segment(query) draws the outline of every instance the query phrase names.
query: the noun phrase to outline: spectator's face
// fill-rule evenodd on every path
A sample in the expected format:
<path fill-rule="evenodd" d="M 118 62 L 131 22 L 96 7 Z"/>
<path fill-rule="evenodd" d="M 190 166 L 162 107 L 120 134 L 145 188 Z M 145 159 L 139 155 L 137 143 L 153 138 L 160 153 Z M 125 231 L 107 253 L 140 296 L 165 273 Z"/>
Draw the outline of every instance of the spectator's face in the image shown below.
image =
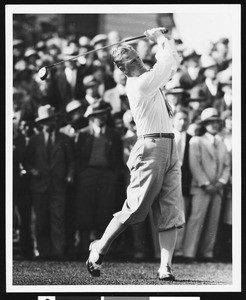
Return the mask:
<path fill-rule="evenodd" d="M 78 109 L 79 110 L 75 110 L 75 111 L 70 113 L 69 118 L 71 121 L 72 122 L 74 122 L 80 118 L 82 114 L 82 111 Z"/>
<path fill-rule="evenodd" d="M 96 85 L 93 85 L 89 87 L 86 88 L 86 94 L 91 96 L 92 97 L 97 97 L 99 93 L 98 90 L 98 84 L 94 84 Z"/>
<path fill-rule="evenodd" d="M 97 114 L 95 115 L 90 117 L 90 118 L 94 124 L 98 126 L 98 127 L 102 127 L 105 126 L 108 118 L 108 113 L 106 112 L 107 113 L 103 113 Z"/>
<path fill-rule="evenodd" d="M 207 121 L 205 125 L 206 131 L 211 134 L 214 135 L 216 135 L 220 130 L 220 121 L 216 120 L 210 120 L 212 121 Z"/>
<path fill-rule="evenodd" d="M 213 67 L 207 68 L 204 73 L 205 77 L 212 79 L 216 79 L 216 78 L 218 71 L 217 67 L 215 66 Z"/>
<path fill-rule="evenodd" d="M 116 119 L 114 121 L 114 127 L 119 131 L 123 130 L 124 128 L 124 124 L 122 119 L 120 118 Z"/>
<path fill-rule="evenodd" d="M 188 115 L 186 113 L 182 112 L 178 112 L 175 114 L 174 121 L 174 127 L 177 131 L 182 132 L 186 130 L 187 130 L 189 123 Z"/>
<path fill-rule="evenodd" d="M 42 124 L 43 130 L 47 132 L 51 132 L 55 130 L 56 128 L 56 120 L 54 119 L 49 119 L 42 122 Z"/>
<path fill-rule="evenodd" d="M 96 79 L 97 80 L 100 82 L 103 82 L 104 81 L 104 77 L 105 73 L 104 73 L 103 69 L 99 68 L 93 72 L 93 75 Z"/>
<path fill-rule="evenodd" d="M 127 76 L 132 77 L 141 75 L 145 70 L 144 64 L 143 62 L 136 51 L 131 50 L 131 51 L 128 52 L 122 55 L 122 60 L 124 67 L 124 72 Z"/>

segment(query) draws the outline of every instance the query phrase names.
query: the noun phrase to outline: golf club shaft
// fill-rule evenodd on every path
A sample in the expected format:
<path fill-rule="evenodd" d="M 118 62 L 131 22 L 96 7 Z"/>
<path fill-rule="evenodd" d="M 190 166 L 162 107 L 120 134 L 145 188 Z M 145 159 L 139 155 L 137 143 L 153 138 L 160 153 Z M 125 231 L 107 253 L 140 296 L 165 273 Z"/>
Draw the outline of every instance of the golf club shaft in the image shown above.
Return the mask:
<path fill-rule="evenodd" d="M 146 38 L 146 35 L 143 35 L 139 36 L 123 40 L 119 42 L 104 46 L 100 48 L 91 50 L 91 51 L 86 52 L 82 54 L 80 54 L 71 58 L 64 60 L 61 61 L 47 66 L 44 68 L 50 68 L 62 63 L 73 60 L 81 56 L 84 56 L 95 52 L 101 50 L 114 46 L 118 45 L 125 42 L 129 42 L 137 39 Z M 163 30 L 163 33 L 167 33 L 168 32 L 167 28 L 166 30 Z"/>
<path fill-rule="evenodd" d="M 81 56 L 84 56 L 95 52 L 99 50 L 101 50 L 114 46 L 118 45 L 122 43 L 132 41 L 137 39 L 146 38 L 146 36 L 145 35 L 141 35 L 136 37 L 124 40 L 123 40 L 119 42 L 104 46 L 97 49 L 94 49 L 90 51 L 84 53 L 65 60 L 63 60 L 59 62 L 46 66 L 46 68 L 50 68 L 59 64 L 69 61 L 73 60 Z"/>

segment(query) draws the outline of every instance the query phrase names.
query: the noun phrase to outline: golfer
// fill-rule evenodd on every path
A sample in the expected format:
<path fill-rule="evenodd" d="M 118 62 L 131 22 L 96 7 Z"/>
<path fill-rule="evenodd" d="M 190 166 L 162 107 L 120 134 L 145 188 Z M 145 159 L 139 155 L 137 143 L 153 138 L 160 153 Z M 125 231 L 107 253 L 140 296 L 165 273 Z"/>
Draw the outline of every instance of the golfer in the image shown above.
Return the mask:
<path fill-rule="evenodd" d="M 147 70 L 137 52 L 129 45 L 122 45 L 113 50 L 112 54 L 115 64 L 127 77 L 126 89 L 132 113 L 136 124 L 138 139 L 131 152 L 127 165 L 130 171 L 131 178 L 127 191 L 127 197 L 120 212 L 116 212 L 111 220 L 101 238 L 92 242 L 89 247 L 90 253 L 86 263 L 89 273 L 93 276 L 100 276 L 100 271 L 103 259 L 114 239 L 130 225 L 144 221 L 152 208 L 155 225 L 158 232 L 161 258 L 158 276 L 160 280 L 175 280 L 171 267 L 173 253 L 177 235 L 177 228 L 184 226 L 184 213 L 181 209 L 181 171 L 174 139 L 170 106 L 165 99 L 162 89 L 176 71 L 178 66 L 178 55 L 168 36 L 162 33 L 165 28 L 154 28 L 143 33 L 153 42 L 157 43 L 156 62 L 152 69 Z"/>

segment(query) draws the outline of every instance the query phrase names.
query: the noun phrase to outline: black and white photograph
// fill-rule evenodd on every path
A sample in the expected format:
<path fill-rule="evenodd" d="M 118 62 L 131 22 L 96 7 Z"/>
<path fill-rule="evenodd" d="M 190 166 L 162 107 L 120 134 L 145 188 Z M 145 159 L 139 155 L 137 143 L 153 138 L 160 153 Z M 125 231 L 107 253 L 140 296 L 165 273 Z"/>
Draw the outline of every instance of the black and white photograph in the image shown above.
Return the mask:
<path fill-rule="evenodd" d="M 166 4 L 160 5 L 136 4 L 72 5 L 10 4 L 5 6 L 6 78 L 5 123 L 6 197 L 5 201 L 6 265 L 6 293 L 46 293 L 53 297 L 59 293 L 79 293 L 100 294 L 104 300 L 139 300 L 178 299 L 178 297 L 150 297 L 151 293 L 182 292 L 240 292 L 242 275 L 241 230 L 241 11 L 240 4 Z M 146 293 L 146 297 L 112 297 L 104 294 L 111 293 Z M 200 297 L 189 297 L 196 300 Z"/>

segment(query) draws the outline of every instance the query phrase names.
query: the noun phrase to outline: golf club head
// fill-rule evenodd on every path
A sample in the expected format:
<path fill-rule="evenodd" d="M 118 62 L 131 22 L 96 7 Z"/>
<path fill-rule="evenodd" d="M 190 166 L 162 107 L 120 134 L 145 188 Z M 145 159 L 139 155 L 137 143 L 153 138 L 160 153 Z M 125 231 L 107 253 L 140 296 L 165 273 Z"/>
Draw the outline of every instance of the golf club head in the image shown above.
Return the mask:
<path fill-rule="evenodd" d="M 48 75 L 48 71 L 46 67 L 42 67 L 38 72 L 38 75 L 41 80 L 45 80 L 46 79 Z"/>

